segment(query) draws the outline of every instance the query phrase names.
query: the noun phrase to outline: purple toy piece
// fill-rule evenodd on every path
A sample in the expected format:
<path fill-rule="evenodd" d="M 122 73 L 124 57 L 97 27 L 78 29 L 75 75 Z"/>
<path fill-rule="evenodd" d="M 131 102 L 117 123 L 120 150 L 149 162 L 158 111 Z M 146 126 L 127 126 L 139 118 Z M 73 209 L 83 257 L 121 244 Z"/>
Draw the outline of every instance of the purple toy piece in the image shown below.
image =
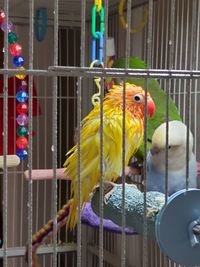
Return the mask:
<path fill-rule="evenodd" d="M 87 202 L 82 212 L 81 219 L 82 223 L 84 224 L 98 229 L 100 225 L 100 219 L 92 210 L 90 202 Z M 111 220 L 107 219 L 103 219 L 103 229 L 110 232 L 118 233 L 122 233 L 122 227 L 112 222 Z M 138 233 L 132 228 L 125 228 L 125 233 L 128 235 L 134 235 Z"/>

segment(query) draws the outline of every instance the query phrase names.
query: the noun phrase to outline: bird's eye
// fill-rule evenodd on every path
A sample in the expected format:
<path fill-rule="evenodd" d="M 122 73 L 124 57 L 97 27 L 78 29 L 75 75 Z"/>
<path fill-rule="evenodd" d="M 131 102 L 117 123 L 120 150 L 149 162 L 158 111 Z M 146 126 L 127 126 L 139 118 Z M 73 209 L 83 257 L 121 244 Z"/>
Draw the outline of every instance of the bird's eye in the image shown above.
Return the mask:
<path fill-rule="evenodd" d="M 133 100 L 136 102 L 141 103 L 143 102 L 143 96 L 142 96 L 138 94 L 137 94 L 133 96 Z"/>
<path fill-rule="evenodd" d="M 168 149 L 171 149 L 171 146 L 168 146 Z"/>

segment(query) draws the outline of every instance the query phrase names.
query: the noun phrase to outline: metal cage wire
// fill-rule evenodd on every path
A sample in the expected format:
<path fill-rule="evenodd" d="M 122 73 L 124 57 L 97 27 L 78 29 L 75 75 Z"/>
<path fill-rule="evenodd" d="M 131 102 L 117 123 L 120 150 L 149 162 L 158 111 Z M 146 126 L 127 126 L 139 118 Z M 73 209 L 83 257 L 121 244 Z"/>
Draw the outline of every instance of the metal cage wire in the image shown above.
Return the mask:
<path fill-rule="evenodd" d="M 127 32 L 120 25 L 116 8 L 118 1 L 103 1 L 105 12 L 105 19 L 106 23 L 104 41 L 111 35 L 115 38 L 116 48 L 116 58 L 122 56 L 126 58 L 126 64 L 125 69 L 107 69 L 89 68 L 90 58 L 90 31 L 91 23 L 89 13 L 92 1 L 77 1 L 79 12 L 79 21 L 75 27 L 76 21 L 68 21 L 64 22 L 59 19 L 63 16 L 65 2 L 54 0 L 52 9 L 53 19 L 49 21 L 47 39 L 41 45 L 34 40 L 34 9 L 37 1 L 29 1 L 27 8 L 28 20 L 17 22 L 11 1 L 5 0 L 3 7 L 8 22 L 11 10 L 20 39 L 26 48 L 27 68 L 24 72 L 29 75 L 29 112 L 33 109 L 32 102 L 36 97 L 40 102 L 42 114 L 35 119 L 29 114 L 29 133 L 36 129 L 36 137 L 29 136 L 28 160 L 24 162 L 17 168 L 11 170 L 7 168 L 8 130 L 8 99 L 15 97 L 8 95 L 8 77 L 20 72 L 15 70 L 9 65 L 8 40 L 7 35 L 9 30 L 5 30 L 4 47 L 4 68 L 0 70 L 4 80 L 4 93 L 2 97 L 4 108 L 3 117 L 4 123 L 4 167 L 1 173 L 3 178 L 3 246 L 0 251 L 0 255 L 3 259 L 3 266 L 26 266 L 23 259 L 26 241 L 29 245 L 28 266 L 32 266 L 32 234 L 51 218 L 55 218 L 58 209 L 67 201 L 66 194 L 69 198 L 69 182 L 58 181 L 56 177 L 57 167 L 61 167 L 65 159 L 65 153 L 73 145 L 73 129 L 77 127 L 78 159 L 78 187 L 79 193 L 78 208 L 79 218 L 77 228 L 72 234 L 64 229 L 57 235 L 57 222 L 55 221 L 53 233 L 53 242 L 48 246 L 43 246 L 38 250 L 41 266 L 99 266 L 103 267 L 120 266 L 155 267 L 166 266 L 179 266 L 163 256 L 155 242 L 147 240 L 146 227 L 146 220 L 144 224 L 144 235 L 130 238 L 125 235 L 126 214 L 123 207 L 122 212 L 122 236 L 103 232 L 102 219 L 100 223 L 100 230 L 93 230 L 81 225 L 81 209 L 80 202 L 81 192 L 80 171 L 81 163 L 80 144 L 81 119 L 88 113 L 91 108 L 90 98 L 94 91 L 93 84 L 94 76 L 102 77 L 102 84 L 103 89 L 103 79 L 110 76 L 122 79 L 123 83 L 130 77 L 140 77 L 146 80 L 150 77 L 157 78 L 168 95 L 172 96 L 177 105 L 184 122 L 191 128 L 195 138 L 195 151 L 197 159 L 199 158 L 198 144 L 200 128 L 198 120 L 199 98 L 199 46 L 200 4 L 199 0 L 140 1 L 128 0 L 126 17 L 127 21 Z M 100 167 L 101 177 L 100 184 L 101 192 L 100 215 L 103 216 L 103 149 L 104 145 L 103 134 L 103 109 L 101 104 Z M 53 168 L 53 181 L 32 181 L 32 171 L 36 168 Z M 129 55 L 138 55 L 148 63 L 149 70 L 128 70 L 128 59 Z M 144 30 L 135 34 L 130 33 L 131 24 L 139 23 L 142 17 L 143 4 L 148 6 L 148 21 Z M 23 172 L 28 168 L 29 174 L 29 182 L 24 181 Z M 125 124 L 123 124 L 123 152 L 125 149 Z M 33 86 L 34 82 L 37 89 L 37 96 L 33 96 Z M 144 139 L 146 145 L 147 131 L 145 118 L 145 128 Z M 123 155 L 123 186 L 125 182 L 124 175 L 124 152 Z M 22 34 L 23 29 L 28 36 L 28 42 Z M 145 91 L 149 90 L 146 81 Z M 169 106 L 168 99 L 166 103 L 167 111 Z M 166 182 L 169 175 L 166 170 Z M 123 204 L 124 202 L 124 186 L 123 188 Z M 166 166 L 168 165 L 166 154 Z M 167 120 L 169 115 L 166 111 Z M 125 111 L 123 115 L 125 120 Z"/>

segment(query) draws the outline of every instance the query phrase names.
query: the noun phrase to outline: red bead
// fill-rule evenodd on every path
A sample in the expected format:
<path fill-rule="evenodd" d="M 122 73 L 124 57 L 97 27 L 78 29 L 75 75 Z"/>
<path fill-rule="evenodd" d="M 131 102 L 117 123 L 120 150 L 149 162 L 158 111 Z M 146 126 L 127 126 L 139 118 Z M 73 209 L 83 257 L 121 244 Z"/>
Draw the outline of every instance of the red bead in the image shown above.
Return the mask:
<path fill-rule="evenodd" d="M 20 137 L 16 140 L 16 144 L 19 149 L 23 149 L 27 147 L 28 145 L 28 141 L 26 137 Z"/>
<path fill-rule="evenodd" d="M 28 107 L 27 103 L 23 102 L 24 103 L 19 103 L 17 106 L 17 110 L 19 114 L 24 114 L 28 112 Z"/>
<path fill-rule="evenodd" d="M 5 14 L 3 10 L 0 10 L 0 23 L 4 22 L 5 18 Z"/>
<path fill-rule="evenodd" d="M 16 43 L 12 44 L 11 43 L 9 49 L 10 53 L 14 56 L 17 56 L 21 54 L 22 52 L 22 46 L 20 44 Z"/>

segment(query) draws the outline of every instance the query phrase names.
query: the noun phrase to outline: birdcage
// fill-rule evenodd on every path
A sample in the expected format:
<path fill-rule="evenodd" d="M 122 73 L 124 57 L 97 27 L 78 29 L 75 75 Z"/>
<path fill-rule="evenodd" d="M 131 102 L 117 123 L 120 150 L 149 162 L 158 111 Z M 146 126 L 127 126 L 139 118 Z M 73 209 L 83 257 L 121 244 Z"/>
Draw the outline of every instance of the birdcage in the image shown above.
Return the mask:
<path fill-rule="evenodd" d="M 67 266 L 90 267 L 126 267 L 171 267 L 186 266 L 191 259 L 191 266 L 197 266 L 194 256 L 184 247 L 182 255 L 183 261 L 176 261 L 167 250 L 169 246 L 157 240 L 163 238 L 161 233 L 152 239 L 148 235 L 147 173 L 148 135 L 148 125 L 152 123 L 147 118 L 147 93 L 150 87 L 149 80 L 154 80 L 159 89 L 164 92 L 165 98 L 156 100 L 162 104 L 164 121 L 166 121 L 166 147 L 169 145 L 170 105 L 172 101 L 177 108 L 176 118 L 184 122 L 187 129 L 184 187 L 188 193 L 189 173 L 189 128 L 194 136 L 194 153 L 198 162 L 200 156 L 198 147 L 199 143 L 200 127 L 198 115 L 199 111 L 199 65 L 200 0 L 109 0 L 101 1 L 83 0 L 17 1 L 1 1 L 0 22 L 1 70 L 0 103 L 1 125 L 0 144 L 1 188 L 0 223 L 1 235 L 0 266 L 11 267 L 37 266 L 38 262 L 43 267 Z M 121 208 L 118 214 L 115 209 L 107 211 L 104 192 L 104 157 L 105 139 L 103 133 L 104 127 L 103 100 L 114 83 L 123 87 L 121 140 L 122 158 L 121 176 L 116 183 L 121 186 Z M 97 103 L 100 107 L 99 112 L 100 127 L 99 132 L 99 166 L 100 178 L 98 182 L 100 188 L 93 195 L 99 194 L 98 205 L 99 209 L 97 213 L 98 223 L 92 225 L 87 214 L 84 222 L 81 201 L 81 172 L 82 160 L 81 155 L 83 119 Z M 126 88 L 131 79 L 135 81 L 139 78 L 144 90 L 144 116 L 143 125 L 144 157 L 139 166 L 143 166 L 143 175 L 137 174 L 127 178 L 125 162 L 126 142 L 126 102 L 125 98 Z M 78 219 L 77 226 L 71 231 L 66 227 L 67 207 L 62 210 L 62 223 L 57 213 L 70 199 L 70 179 L 64 172 L 63 165 L 67 157 L 66 153 L 77 143 L 77 157 Z M 130 214 L 126 207 L 126 191 L 127 183 L 136 185 L 141 191 L 143 204 L 143 217 L 140 234 L 135 228 L 127 228 Z M 169 151 L 166 149 L 164 179 L 163 206 L 168 208 Z M 192 231 L 196 243 L 190 249 L 199 250 L 199 230 Z M 182 228 L 188 214 L 179 223 L 178 212 L 175 207 L 172 212 Z M 105 214 L 110 214 L 110 219 L 114 220 L 107 229 L 104 224 Z M 199 199 L 198 190 L 193 190 L 190 205 Z M 33 235 L 47 223 L 45 235 Z M 174 230 L 178 227 L 175 222 L 168 227 Z M 176 207 L 189 208 L 185 202 Z M 197 222 L 190 227 L 199 226 L 198 218 L 194 218 Z M 138 62 L 131 65 L 130 58 Z M 157 226 L 163 223 L 162 216 Z M 184 243 L 185 238 L 176 242 Z M 92 148 L 88 146 L 88 154 Z M 186 257 L 188 261 L 182 265 Z"/>

